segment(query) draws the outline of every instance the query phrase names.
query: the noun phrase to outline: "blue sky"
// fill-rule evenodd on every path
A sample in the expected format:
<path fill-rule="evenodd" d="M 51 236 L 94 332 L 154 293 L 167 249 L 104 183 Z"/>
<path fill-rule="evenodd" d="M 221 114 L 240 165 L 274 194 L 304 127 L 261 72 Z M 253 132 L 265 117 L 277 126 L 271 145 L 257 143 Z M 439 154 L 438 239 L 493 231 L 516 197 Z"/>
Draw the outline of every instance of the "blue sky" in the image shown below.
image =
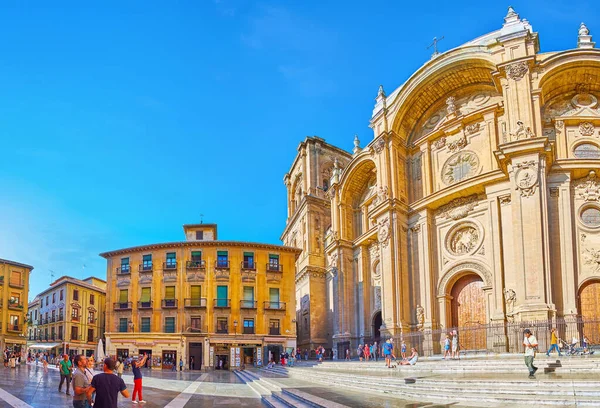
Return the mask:
<path fill-rule="evenodd" d="M 105 263 L 98 252 L 147 243 L 183 240 L 182 224 L 198 222 L 202 213 L 205 221 L 219 223 L 219 238 L 278 243 L 286 219 L 285 190 L 282 180 L 295 155 L 297 145 L 306 135 L 317 135 L 349 151 L 356 132 L 364 145 L 373 138 L 368 125 L 379 83 L 390 93 L 429 58 L 431 51 L 426 49 L 434 36 L 446 36 L 439 46 L 442 52 L 500 27 L 509 3 L 484 2 L 313 1 L 260 1 L 229 0 L 96 2 L 102 7 L 80 2 L 6 1 L 0 7 L 0 204 L 0 257 L 34 265 L 30 298 L 50 284 L 50 269 L 58 275 L 105 277 Z M 576 47 L 578 25 L 583 19 L 600 42 L 599 12 L 592 2 L 512 2 L 513 7 L 540 33 L 542 52 Z"/>

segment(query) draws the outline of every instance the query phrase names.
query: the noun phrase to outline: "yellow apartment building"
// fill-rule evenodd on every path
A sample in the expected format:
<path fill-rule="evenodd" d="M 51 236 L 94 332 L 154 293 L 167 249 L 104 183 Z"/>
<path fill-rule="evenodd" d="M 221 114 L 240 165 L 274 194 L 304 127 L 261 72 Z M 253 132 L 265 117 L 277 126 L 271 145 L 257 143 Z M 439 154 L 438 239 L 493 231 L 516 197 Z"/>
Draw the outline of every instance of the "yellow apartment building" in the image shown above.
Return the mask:
<path fill-rule="evenodd" d="M 31 327 L 28 333 L 28 348 L 33 351 L 45 351 L 57 355 L 65 352 L 70 355 L 83 354 L 89 356 L 96 353 L 98 340 L 103 338 L 104 330 L 106 295 L 106 281 L 95 277 L 90 277 L 82 280 L 67 276 L 62 276 L 52 283 L 49 288 L 40 293 L 30 304 L 31 309 L 29 315 Z"/>
<path fill-rule="evenodd" d="M 141 246 L 112 251 L 99 254 L 107 260 L 107 296 L 106 345 L 107 354 L 125 357 L 146 353 L 150 356 L 147 366 L 158 369 L 170 369 L 182 359 L 187 369 L 217 368 L 232 369 L 245 364 L 263 365 L 270 355 L 277 355 L 286 348 L 290 349 L 296 346 L 295 317 L 295 262 L 300 250 L 283 246 L 231 241 L 217 241 L 217 224 L 184 225 L 185 241 Z"/>
<path fill-rule="evenodd" d="M 8 348 L 16 352 L 23 351 L 26 345 L 26 327 L 27 303 L 29 288 L 29 275 L 33 268 L 32 266 L 4 259 L 0 259 L 0 286 L 1 290 L 0 301 L 1 312 L 0 331 L 0 347 L 3 349 Z"/>

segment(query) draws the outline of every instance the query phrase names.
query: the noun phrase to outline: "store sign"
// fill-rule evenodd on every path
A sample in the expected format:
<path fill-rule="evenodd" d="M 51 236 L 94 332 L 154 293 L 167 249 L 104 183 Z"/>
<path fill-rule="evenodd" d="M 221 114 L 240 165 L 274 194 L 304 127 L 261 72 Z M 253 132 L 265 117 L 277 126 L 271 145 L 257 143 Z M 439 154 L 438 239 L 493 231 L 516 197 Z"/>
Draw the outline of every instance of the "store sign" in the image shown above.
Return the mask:
<path fill-rule="evenodd" d="M 214 367 L 214 348 L 215 347 L 211 346 L 209 352 L 209 363 L 210 367 Z"/>
<path fill-rule="evenodd" d="M 238 366 L 236 363 L 236 358 L 235 360 L 236 355 L 235 351 L 235 347 L 231 347 L 230 350 L 230 364 L 232 367 L 236 367 Z"/>
<path fill-rule="evenodd" d="M 258 366 L 262 366 L 262 347 L 257 347 L 256 350 L 256 365 Z"/>
<path fill-rule="evenodd" d="M 236 347 L 235 350 L 235 361 L 236 367 L 240 367 L 241 365 L 240 351 L 240 347 Z"/>

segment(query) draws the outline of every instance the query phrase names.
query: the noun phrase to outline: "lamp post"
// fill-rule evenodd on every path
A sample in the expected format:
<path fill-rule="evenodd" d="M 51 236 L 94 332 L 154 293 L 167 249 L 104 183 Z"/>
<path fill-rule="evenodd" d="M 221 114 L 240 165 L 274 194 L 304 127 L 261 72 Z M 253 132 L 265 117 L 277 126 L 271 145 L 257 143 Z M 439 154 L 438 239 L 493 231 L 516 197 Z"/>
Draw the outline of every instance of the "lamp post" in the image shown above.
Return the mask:
<path fill-rule="evenodd" d="M 234 320 L 234 335 L 237 336 L 237 329 L 238 321 L 236 320 Z"/>

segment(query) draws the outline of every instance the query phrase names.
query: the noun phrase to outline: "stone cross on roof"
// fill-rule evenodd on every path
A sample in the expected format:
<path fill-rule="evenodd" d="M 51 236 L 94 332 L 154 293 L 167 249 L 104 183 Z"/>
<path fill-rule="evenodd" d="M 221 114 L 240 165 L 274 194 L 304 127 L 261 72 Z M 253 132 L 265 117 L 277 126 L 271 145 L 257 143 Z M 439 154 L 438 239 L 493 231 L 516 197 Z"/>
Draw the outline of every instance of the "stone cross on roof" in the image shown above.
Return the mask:
<path fill-rule="evenodd" d="M 434 48 L 434 53 L 433 51 L 432 58 L 433 58 L 440 54 L 438 51 L 437 44 L 440 41 L 444 39 L 444 36 L 443 36 L 438 39 L 439 38 L 435 37 L 433 38 L 433 42 L 426 48 L 428 49 L 432 47 Z"/>

